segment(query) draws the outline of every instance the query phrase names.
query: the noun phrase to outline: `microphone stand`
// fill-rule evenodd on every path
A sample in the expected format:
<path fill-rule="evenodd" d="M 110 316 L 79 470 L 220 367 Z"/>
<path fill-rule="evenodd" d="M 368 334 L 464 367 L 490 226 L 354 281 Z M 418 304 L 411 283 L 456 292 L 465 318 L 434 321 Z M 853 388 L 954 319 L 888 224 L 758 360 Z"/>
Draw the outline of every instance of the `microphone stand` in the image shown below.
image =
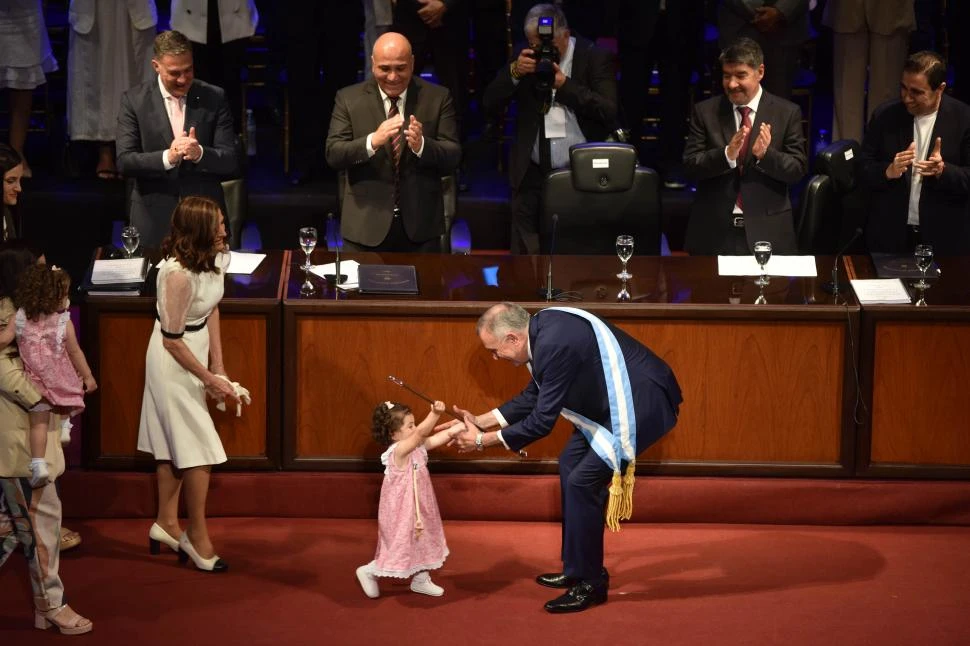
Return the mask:
<path fill-rule="evenodd" d="M 558 214 L 552 214 L 552 229 L 550 239 L 550 250 L 548 255 L 546 285 L 545 289 L 540 288 L 539 293 L 540 297 L 544 297 L 547 302 L 554 301 L 562 292 L 562 290 L 553 288 L 553 282 L 552 278 L 553 268 L 553 255 L 559 218 Z"/>
<path fill-rule="evenodd" d="M 823 285 L 822 290 L 832 295 L 837 303 L 839 297 L 840 287 L 838 272 L 841 259 L 855 241 L 862 235 L 863 231 L 862 227 L 857 227 L 849 240 L 837 254 L 834 261 L 832 272 L 832 281 Z"/>
<path fill-rule="evenodd" d="M 340 245 L 335 239 L 335 259 L 334 274 L 325 274 L 324 277 L 327 282 L 334 284 L 335 294 L 339 293 L 337 289 L 337 286 L 347 281 L 347 275 L 340 274 Z M 327 229 L 328 233 L 333 230 L 333 214 L 328 212 L 327 219 Z"/>

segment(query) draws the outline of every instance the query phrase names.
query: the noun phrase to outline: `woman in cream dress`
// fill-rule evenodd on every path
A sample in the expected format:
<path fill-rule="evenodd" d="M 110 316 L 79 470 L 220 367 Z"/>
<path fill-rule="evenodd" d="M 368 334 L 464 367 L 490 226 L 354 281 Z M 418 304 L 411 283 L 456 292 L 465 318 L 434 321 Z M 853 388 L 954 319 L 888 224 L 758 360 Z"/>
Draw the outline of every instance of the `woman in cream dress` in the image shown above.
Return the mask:
<path fill-rule="evenodd" d="M 200 196 L 182 199 L 173 213 L 170 234 L 163 242 L 157 281 L 157 318 L 147 351 L 145 384 L 137 449 L 155 455 L 159 502 L 156 521 L 149 533 L 151 552 L 157 553 L 162 542 L 177 552 L 184 563 L 190 556 L 198 569 L 217 572 L 226 570 L 229 566 L 216 555 L 207 531 L 205 508 L 211 465 L 226 462 L 226 455 L 207 407 L 206 396 L 239 400 L 223 366 L 218 304 L 222 297 L 225 270 L 229 259 L 226 252 L 224 217 L 215 201 Z M 183 482 L 188 521 L 185 533 L 180 530 L 178 517 L 178 501 Z"/>

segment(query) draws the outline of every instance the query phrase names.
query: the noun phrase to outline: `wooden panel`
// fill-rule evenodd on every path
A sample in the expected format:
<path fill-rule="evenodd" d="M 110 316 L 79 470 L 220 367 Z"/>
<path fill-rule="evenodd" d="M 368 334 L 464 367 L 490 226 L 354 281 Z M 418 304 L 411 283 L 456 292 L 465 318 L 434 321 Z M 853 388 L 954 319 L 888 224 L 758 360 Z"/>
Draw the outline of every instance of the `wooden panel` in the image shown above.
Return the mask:
<path fill-rule="evenodd" d="M 150 313 L 104 312 L 99 319 L 99 381 L 101 402 L 100 411 L 100 457 L 146 457 L 136 451 L 140 413 L 145 381 L 145 356 L 154 321 Z M 221 322 L 225 364 L 229 375 L 250 390 L 253 401 L 240 418 L 235 417 L 235 411 L 220 412 L 212 403 L 209 407 L 228 456 L 262 456 L 266 454 L 266 431 L 267 355 L 266 346 L 267 324 L 265 315 L 235 315 L 222 313 Z"/>
<path fill-rule="evenodd" d="M 98 345 L 100 373 L 97 377 L 99 383 L 100 411 L 100 456 L 133 456 L 136 452 L 137 438 L 145 378 L 145 356 L 154 321 L 151 313 L 106 312 L 101 315 L 99 323 Z"/>
<path fill-rule="evenodd" d="M 244 405 L 242 415 L 236 418 L 234 406 L 227 406 L 227 412 L 219 411 L 210 400 L 209 408 L 227 455 L 231 457 L 260 457 L 266 455 L 267 419 L 267 368 L 268 363 L 267 348 L 267 320 L 264 314 L 243 315 L 220 312 L 224 361 L 228 375 L 250 391 L 252 402 L 248 407 Z"/>
<path fill-rule="evenodd" d="M 967 385 L 970 381 L 970 323 L 880 322 L 876 324 L 872 417 L 872 463 L 945 465 L 970 465 L 970 398 L 967 393 Z"/>
<path fill-rule="evenodd" d="M 840 456 L 844 331 L 840 322 L 774 324 L 748 321 L 701 322 L 610 319 L 640 339 L 672 365 L 684 391 L 685 401 L 677 429 L 644 456 L 647 460 L 837 463 Z M 380 448 L 370 439 L 369 420 L 374 406 L 388 398 L 410 404 L 422 417 L 428 404 L 387 381 L 387 375 L 398 376 L 426 395 L 481 412 L 501 403 L 525 386 L 529 372 L 493 358 L 483 350 L 474 332 L 474 319 L 394 316 L 297 316 L 296 329 L 296 453 L 299 458 L 357 458 L 379 456 Z M 530 459 L 554 459 L 572 430 L 561 420 L 553 434 L 528 448 Z M 493 452 L 454 457 L 458 459 L 508 459 L 507 453 Z"/>

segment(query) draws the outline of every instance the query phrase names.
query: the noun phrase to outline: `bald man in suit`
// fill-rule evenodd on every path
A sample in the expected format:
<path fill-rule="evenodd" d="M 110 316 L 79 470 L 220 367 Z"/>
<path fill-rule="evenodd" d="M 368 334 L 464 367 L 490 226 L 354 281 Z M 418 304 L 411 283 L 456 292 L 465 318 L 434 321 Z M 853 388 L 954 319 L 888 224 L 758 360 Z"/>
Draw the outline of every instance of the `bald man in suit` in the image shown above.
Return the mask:
<path fill-rule="evenodd" d="M 448 90 L 414 76 L 414 59 L 409 41 L 400 33 L 388 32 L 377 39 L 372 56 L 373 79 L 341 89 L 337 94 L 326 144 L 326 160 L 331 167 L 346 174 L 341 197 L 341 232 L 345 249 L 363 251 L 437 252 L 441 250 L 440 237 L 445 231 L 441 178 L 455 172 L 461 157 L 454 105 Z"/>

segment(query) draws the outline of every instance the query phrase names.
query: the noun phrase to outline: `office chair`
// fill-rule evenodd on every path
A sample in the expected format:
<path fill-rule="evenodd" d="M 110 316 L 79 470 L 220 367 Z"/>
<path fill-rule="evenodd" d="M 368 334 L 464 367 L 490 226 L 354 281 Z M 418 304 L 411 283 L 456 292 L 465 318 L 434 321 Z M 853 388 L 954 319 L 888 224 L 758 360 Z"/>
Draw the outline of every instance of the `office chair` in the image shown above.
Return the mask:
<path fill-rule="evenodd" d="M 548 174 L 543 185 L 540 224 L 540 251 L 570 254 L 615 254 L 615 240 L 620 233 L 635 237 L 635 253 L 639 255 L 659 255 L 661 240 L 660 179 L 654 170 L 638 166 L 635 146 L 624 143 L 597 143 L 574 144 L 570 149 L 570 168 L 557 170 Z M 552 241 L 552 217 L 558 215 L 556 239 Z"/>

